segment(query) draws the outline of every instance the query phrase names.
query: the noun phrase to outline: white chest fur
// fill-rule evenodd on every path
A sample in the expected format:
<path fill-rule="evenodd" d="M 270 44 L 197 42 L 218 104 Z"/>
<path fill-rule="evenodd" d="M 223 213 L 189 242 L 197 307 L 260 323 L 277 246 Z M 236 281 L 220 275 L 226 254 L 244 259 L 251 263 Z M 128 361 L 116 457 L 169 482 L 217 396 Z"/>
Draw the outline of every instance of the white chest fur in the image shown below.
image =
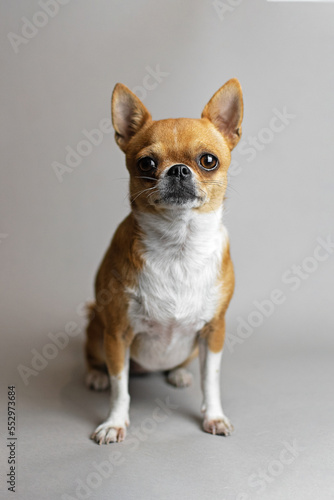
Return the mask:
<path fill-rule="evenodd" d="M 144 367 L 151 370 L 163 370 L 173 368 L 184 361 L 192 352 L 197 334 L 204 324 L 212 319 L 216 311 L 221 291 L 217 280 L 220 272 L 223 252 L 228 236 L 222 221 L 222 208 L 203 215 L 191 209 L 165 211 L 165 215 L 137 214 L 136 216 L 144 235 L 144 266 L 139 276 L 137 289 L 127 290 L 130 298 L 128 312 L 130 321 L 136 336 L 133 358 Z"/>

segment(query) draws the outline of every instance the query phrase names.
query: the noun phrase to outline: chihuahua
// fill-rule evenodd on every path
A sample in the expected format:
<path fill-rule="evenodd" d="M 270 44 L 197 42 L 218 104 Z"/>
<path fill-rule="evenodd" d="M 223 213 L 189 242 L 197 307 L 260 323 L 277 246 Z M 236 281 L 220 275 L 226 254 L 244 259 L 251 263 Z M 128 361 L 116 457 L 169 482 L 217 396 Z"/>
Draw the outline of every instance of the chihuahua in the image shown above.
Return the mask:
<path fill-rule="evenodd" d="M 86 380 L 88 387 L 97 390 L 111 388 L 110 412 L 106 420 L 96 428 L 91 437 L 100 445 L 124 440 L 129 422 L 129 404 L 128 379 L 131 366 L 137 371 L 167 371 L 167 381 L 177 387 L 185 387 L 191 383 L 192 377 L 185 367 L 199 353 L 203 405 L 203 429 L 210 434 L 229 435 L 234 428 L 222 410 L 220 391 L 220 369 L 225 333 L 225 314 L 234 289 L 234 272 L 230 256 L 228 235 L 223 223 L 223 209 L 231 151 L 240 139 L 243 114 L 243 101 L 241 87 L 237 79 L 231 79 L 216 92 L 205 107 L 200 119 L 169 119 L 153 121 L 149 112 L 135 94 L 122 84 L 116 84 L 112 97 L 112 120 L 117 144 L 125 154 L 127 168 L 130 175 L 130 192 L 131 212 L 118 227 L 98 271 L 95 284 L 96 302 L 90 306 L 87 331 L 86 354 L 88 369 Z"/>

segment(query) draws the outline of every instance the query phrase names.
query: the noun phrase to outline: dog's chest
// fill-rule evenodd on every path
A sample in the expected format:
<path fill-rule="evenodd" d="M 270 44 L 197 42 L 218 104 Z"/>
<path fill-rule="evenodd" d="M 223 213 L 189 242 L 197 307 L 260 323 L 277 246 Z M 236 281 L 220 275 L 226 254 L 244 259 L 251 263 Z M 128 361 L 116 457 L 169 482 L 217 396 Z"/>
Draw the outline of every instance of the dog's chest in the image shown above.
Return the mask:
<path fill-rule="evenodd" d="M 218 278 L 220 272 L 224 243 L 227 237 L 219 212 L 201 215 L 185 214 L 165 221 L 151 216 L 139 220 L 144 233 L 143 241 L 145 250 L 144 259 L 145 264 L 139 275 L 137 287 L 128 291 L 130 299 L 128 313 L 135 337 L 131 353 L 132 357 L 147 369 L 160 370 L 173 368 L 188 358 L 194 347 L 197 335 L 206 322 L 212 319 L 217 308 L 221 291 L 221 284 Z"/>

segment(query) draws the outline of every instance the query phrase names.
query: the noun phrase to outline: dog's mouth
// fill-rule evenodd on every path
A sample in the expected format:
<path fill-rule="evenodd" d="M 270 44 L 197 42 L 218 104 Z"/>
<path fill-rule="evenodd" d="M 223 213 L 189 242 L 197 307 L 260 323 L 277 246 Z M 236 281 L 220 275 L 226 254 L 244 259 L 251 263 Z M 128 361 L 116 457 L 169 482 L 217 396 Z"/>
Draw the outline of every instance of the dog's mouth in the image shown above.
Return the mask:
<path fill-rule="evenodd" d="M 157 194 L 152 201 L 154 205 L 169 207 L 177 206 L 184 207 L 195 207 L 199 206 L 204 202 L 204 198 L 198 194 L 196 187 L 193 182 L 180 182 L 179 180 L 171 178 L 161 179 Z"/>
<path fill-rule="evenodd" d="M 197 199 L 198 197 L 193 187 L 177 185 L 173 188 L 171 187 L 164 190 L 161 194 L 161 201 L 164 203 L 174 204 L 178 205 L 182 205 L 193 201 Z"/>

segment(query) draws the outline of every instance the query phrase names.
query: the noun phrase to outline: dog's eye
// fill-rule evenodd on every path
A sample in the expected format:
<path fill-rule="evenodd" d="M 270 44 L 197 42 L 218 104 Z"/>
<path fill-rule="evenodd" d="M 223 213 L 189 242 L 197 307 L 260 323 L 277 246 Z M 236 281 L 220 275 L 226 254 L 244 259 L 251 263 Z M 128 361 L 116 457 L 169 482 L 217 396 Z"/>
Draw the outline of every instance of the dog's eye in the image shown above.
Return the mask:
<path fill-rule="evenodd" d="M 218 164 L 218 160 L 214 155 L 210 154 L 205 154 L 201 156 L 199 161 L 201 166 L 202 167 L 207 170 L 212 170 L 216 168 Z"/>
<path fill-rule="evenodd" d="M 156 162 L 150 157 L 143 157 L 145 158 L 141 158 L 138 163 L 140 169 L 144 172 L 148 172 L 156 168 Z"/>

